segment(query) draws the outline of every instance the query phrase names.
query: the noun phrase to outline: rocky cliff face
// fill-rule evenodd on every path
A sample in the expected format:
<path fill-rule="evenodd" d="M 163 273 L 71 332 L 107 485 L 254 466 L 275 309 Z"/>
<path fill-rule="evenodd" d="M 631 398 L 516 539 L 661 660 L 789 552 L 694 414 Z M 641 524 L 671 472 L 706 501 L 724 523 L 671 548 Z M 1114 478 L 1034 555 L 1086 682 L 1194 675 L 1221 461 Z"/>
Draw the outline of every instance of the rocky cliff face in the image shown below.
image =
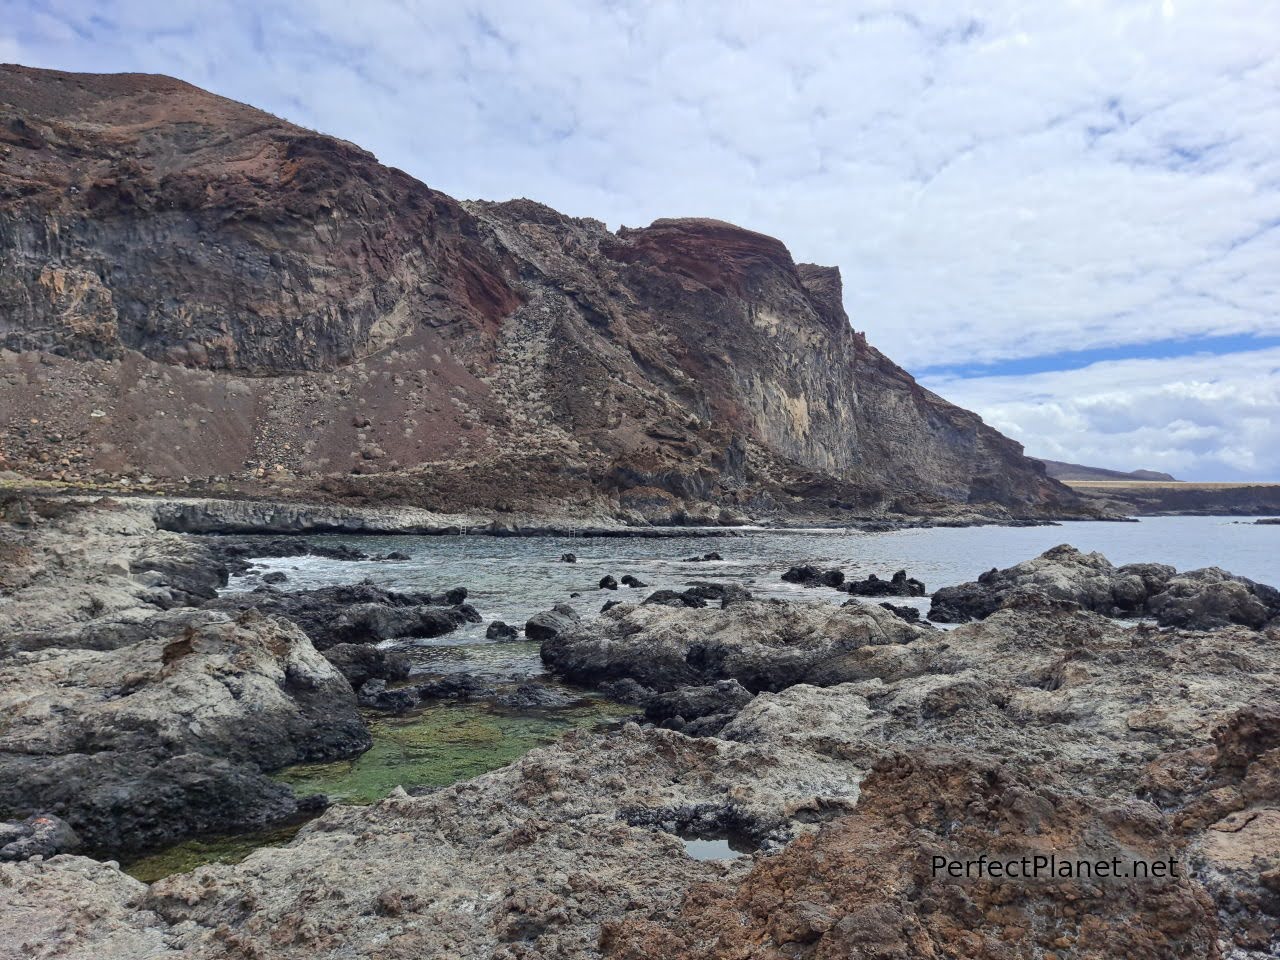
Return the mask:
<path fill-rule="evenodd" d="M 796 263 L 779 241 L 717 221 L 680 219 L 615 232 L 531 202 L 458 203 L 355 148 L 163 76 L 69 74 L 0 67 L 0 345 L 1 453 L 9 466 L 67 480 L 146 473 L 163 478 L 220 477 L 306 490 L 324 476 L 333 492 L 383 493 L 428 504 L 520 509 L 572 502 L 606 504 L 618 514 L 668 518 L 712 506 L 743 513 L 807 508 L 926 512 L 954 503 L 990 505 L 1017 514 L 1072 511 L 1079 501 L 1009 440 L 920 386 L 852 329 L 842 308 L 839 270 Z"/>

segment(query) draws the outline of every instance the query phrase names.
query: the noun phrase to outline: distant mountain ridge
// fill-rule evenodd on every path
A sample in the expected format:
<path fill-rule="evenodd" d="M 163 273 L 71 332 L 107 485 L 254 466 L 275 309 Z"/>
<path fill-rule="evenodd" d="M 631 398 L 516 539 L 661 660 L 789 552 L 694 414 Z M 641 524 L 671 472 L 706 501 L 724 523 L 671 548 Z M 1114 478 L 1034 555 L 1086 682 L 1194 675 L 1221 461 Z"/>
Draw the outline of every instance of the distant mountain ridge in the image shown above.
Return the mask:
<path fill-rule="evenodd" d="M 316 489 L 442 508 L 563 509 L 568 503 L 645 519 L 774 513 L 806 508 L 924 514 L 970 504 L 1032 517 L 1090 509 L 1011 440 L 923 387 L 849 326 L 838 269 L 797 263 L 779 240 L 716 220 L 671 219 L 611 232 L 599 221 L 569 217 L 533 201 L 459 202 L 380 162 L 364 150 L 169 78 L 149 75 L 92 75 L 0 66 L 0 355 L 0 466 L 57 479 L 129 476 L 268 484 L 303 496 Z"/>
<path fill-rule="evenodd" d="M 1167 473 L 1142 469 L 1126 472 L 1088 466 L 1040 458 L 1034 458 L 1044 465 L 1049 476 L 1059 480 L 1137 480 L 1178 482 L 1175 477 Z"/>

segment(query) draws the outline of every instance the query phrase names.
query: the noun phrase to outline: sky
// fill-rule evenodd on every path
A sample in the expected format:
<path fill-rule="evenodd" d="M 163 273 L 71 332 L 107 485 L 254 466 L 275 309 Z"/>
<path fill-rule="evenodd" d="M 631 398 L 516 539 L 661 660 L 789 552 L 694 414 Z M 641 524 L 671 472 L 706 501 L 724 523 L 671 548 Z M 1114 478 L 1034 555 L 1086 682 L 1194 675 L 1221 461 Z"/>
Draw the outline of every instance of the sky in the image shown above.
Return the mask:
<path fill-rule="evenodd" d="M 351 141 L 454 197 L 498 199 L 523 196 L 616 226 L 639 226 L 663 216 L 713 216 L 782 238 L 798 260 L 838 265 L 852 324 L 930 388 L 975 411 L 1037 455 L 1118 469 L 1155 469 L 1198 480 L 1280 479 L 1280 7 L 1269 0 L 902 0 L 891 2 L 544 0 L 167 0 L 0 0 L 0 60 L 69 70 L 162 72 Z"/>

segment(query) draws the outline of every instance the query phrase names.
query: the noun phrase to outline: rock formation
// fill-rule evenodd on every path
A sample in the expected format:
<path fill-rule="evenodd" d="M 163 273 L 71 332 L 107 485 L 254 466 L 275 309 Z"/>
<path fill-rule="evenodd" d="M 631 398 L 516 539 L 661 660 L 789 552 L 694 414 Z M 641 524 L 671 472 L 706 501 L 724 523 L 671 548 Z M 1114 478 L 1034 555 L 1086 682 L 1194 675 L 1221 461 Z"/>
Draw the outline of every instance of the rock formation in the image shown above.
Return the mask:
<path fill-rule="evenodd" d="M 732 520 L 746 513 L 931 513 L 966 505 L 997 517 L 1087 510 L 1009 440 L 917 384 L 848 325 L 837 269 L 796 263 L 779 241 L 714 220 L 676 219 L 614 231 L 531 202 L 458 203 L 357 148 L 162 76 L 72 74 L 8 66 L 0 68 L 0 346 L 0 458 L 25 473 L 78 482 L 210 480 L 234 489 L 553 512 L 584 503 L 629 520 Z"/>

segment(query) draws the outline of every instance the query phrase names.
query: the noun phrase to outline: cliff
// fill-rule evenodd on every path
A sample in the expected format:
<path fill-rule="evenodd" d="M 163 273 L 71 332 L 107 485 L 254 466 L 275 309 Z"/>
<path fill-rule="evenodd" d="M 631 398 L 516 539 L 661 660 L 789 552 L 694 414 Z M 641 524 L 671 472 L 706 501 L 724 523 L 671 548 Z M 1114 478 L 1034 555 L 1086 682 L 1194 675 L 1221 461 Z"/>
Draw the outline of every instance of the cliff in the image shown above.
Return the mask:
<path fill-rule="evenodd" d="M 715 220 L 674 219 L 618 231 L 526 201 L 457 202 L 352 146 L 162 76 L 70 74 L 8 66 L 0 68 L 0 452 L 7 468 L 73 482 L 100 482 L 146 474 L 169 483 L 214 479 L 225 487 L 411 501 L 433 508 L 563 509 L 566 504 L 606 504 L 619 515 L 671 520 L 694 515 L 820 511 L 931 513 L 961 504 L 1017 515 L 1072 512 L 1081 502 L 1010 440 L 922 387 L 851 328 L 843 307 L 838 269 L 796 263 L 780 241 Z"/>

